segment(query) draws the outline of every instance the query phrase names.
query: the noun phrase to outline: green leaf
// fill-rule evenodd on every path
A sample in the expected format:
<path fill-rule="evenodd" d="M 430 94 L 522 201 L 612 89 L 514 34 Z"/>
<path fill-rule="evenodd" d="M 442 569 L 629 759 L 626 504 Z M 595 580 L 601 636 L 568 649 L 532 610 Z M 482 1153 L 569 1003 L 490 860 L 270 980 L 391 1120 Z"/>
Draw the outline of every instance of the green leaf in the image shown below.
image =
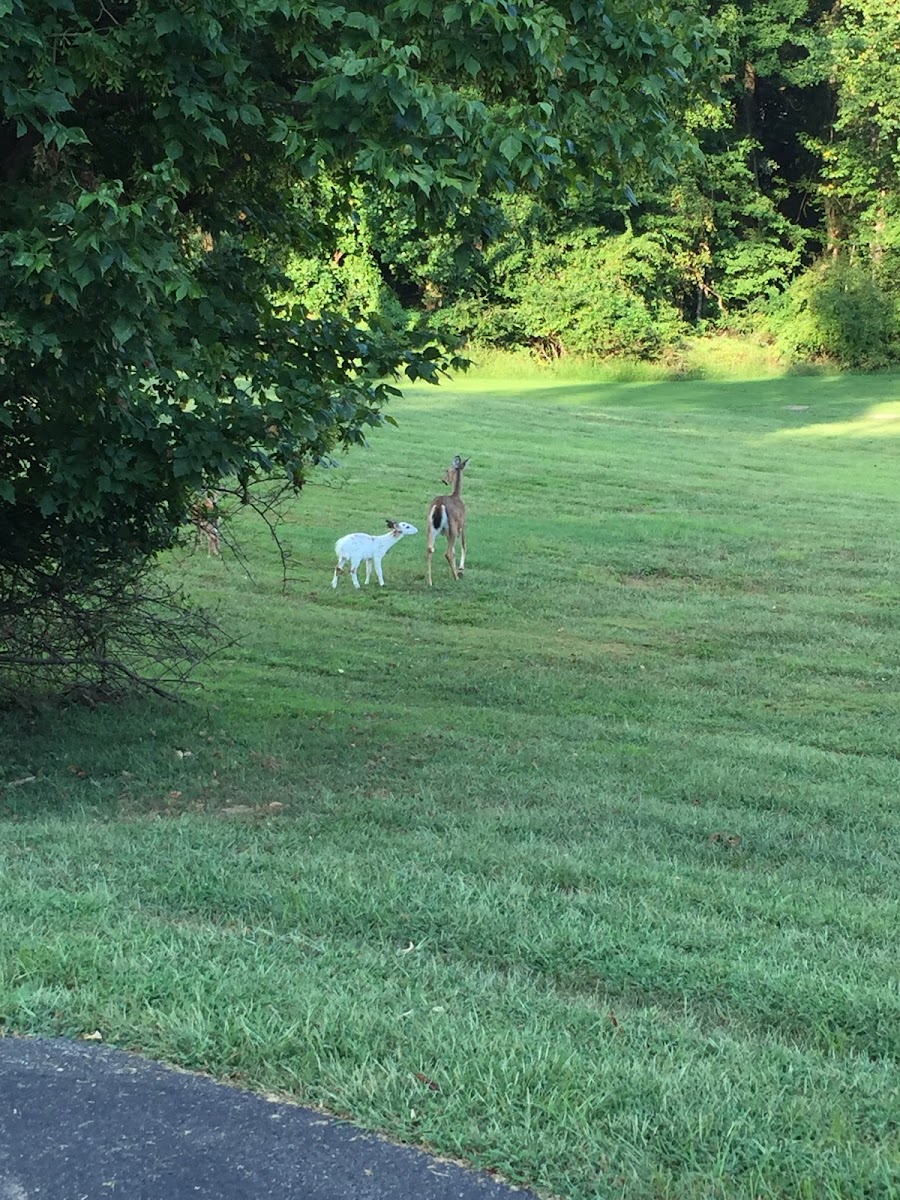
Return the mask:
<path fill-rule="evenodd" d="M 502 141 L 499 148 L 502 156 L 510 163 L 518 156 L 522 149 L 523 144 L 521 139 L 516 133 L 509 133 Z"/>
<path fill-rule="evenodd" d="M 676 44 L 671 51 L 673 56 L 683 67 L 690 67 L 692 60 L 692 56 L 687 48 L 680 44 Z"/>
<path fill-rule="evenodd" d="M 52 88 L 34 95 L 33 104 L 52 117 L 72 110 L 72 105 L 69 99 L 63 92 Z"/>
<path fill-rule="evenodd" d="M 124 347 L 131 339 L 135 333 L 135 327 L 131 320 L 124 317 L 119 317 L 113 320 L 111 328 L 115 339 L 120 347 Z"/>
<path fill-rule="evenodd" d="M 79 306 L 78 294 L 70 283 L 61 281 L 57 285 L 56 290 L 61 299 L 73 309 L 77 309 Z"/>
<path fill-rule="evenodd" d="M 183 28 L 184 23 L 184 19 L 181 13 L 176 9 L 169 9 L 168 11 L 164 11 L 158 14 L 155 21 L 155 29 L 157 36 L 162 36 L 174 32 Z"/>
<path fill-rule="evenodd" d="M 345 18 L 344 23 L 348 28 L 355 28 L 364 30 L 369 33 L 371 37 L 375 38 L 378 34 L 378 24 L 375 18 L 359 11 L 350 11 Z"/>

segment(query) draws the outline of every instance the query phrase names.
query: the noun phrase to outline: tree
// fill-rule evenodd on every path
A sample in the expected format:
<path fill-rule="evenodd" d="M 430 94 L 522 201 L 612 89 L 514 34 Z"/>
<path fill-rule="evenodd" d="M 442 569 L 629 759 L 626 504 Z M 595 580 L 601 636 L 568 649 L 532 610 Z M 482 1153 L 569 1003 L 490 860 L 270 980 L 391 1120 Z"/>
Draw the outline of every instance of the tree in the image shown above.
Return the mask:
<path fill-rule="evenodd" d="M 833 254 L 860 247 L 876 268 L 883 270 L 886 251 L 893 261 L 893 286 L 900 284 L 900 115 L 900 12 L 891 0 L 850 0 L 835 6 L 823 23 L 811 67 L 833 88 L 833 120 L 812 144 L 821 157 L 820 188 L 829 218 L 829 248 Z"/>
<path fill-rule="evenodd" d="M 635 17 L 628 3 L 397 0 L 369 4 L 307 0 L 0 0 L 0 423 L 0 667 L 80 666 L 89 660 L 98 679 L 123 656 L 101 595 L 141 577 L 153 556 L 176 542 L 196 495 L 224 483 L 246 499 L 255 481 L 275 475 L 300 488 L 310 466 L 363 439 L 365 429 L 381 422 L 395 372 L 435 380 L 449 360 L 433 339 L 351 321 L 286 299 L 282 267 L 290 248 L 329 245 L 331 223 L 303 199 L 323 171 L 335 181 L 334 204 L 343 205 L 353 182 L 414 196 L 418 227 L 495 186 L 559 190 L 605 169 L 625 182 L 634 171 L 663 172 L 692 147 L 678 120 L 687 97 L 711 77 L 716 58 L 709 25 L 700 16 L 650 0 Z M 139 676 L 147 639 L 138 637 L 130 670 Z"/>
<path fill-rule="evenodd" d="M 810 55 L 797 73 L 815 86 L 827 88 L 831 101 L 827 120 L 806 141 L 809 151 L 819 156 L 814 188 L 824 213 L 824 257 L 791 285 L 780 314 L 781 344 L 786 351 L 798 357 L 825 356 L 847 367 L 877 368 L 897 360 L 900 349 L 900 149 L 900 14 L 893 0 L 841 0 L 824 10 L 809 42 Z"/>

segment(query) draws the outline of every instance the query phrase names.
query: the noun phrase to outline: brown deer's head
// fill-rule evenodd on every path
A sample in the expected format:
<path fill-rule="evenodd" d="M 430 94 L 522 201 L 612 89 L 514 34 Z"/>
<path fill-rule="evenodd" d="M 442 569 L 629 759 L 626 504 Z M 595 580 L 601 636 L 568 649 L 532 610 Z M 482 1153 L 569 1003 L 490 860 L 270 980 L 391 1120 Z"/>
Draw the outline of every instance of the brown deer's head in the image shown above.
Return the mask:
<path fill-rule="evenodd" d="M 448 467 L 442 478 L 442 482 L 448 486 L 454 485 L 457 477 L 457 473 L 462 474 L 470 459 L 462 460 L 458 454 L 454 459 L 450 467 Z"/>

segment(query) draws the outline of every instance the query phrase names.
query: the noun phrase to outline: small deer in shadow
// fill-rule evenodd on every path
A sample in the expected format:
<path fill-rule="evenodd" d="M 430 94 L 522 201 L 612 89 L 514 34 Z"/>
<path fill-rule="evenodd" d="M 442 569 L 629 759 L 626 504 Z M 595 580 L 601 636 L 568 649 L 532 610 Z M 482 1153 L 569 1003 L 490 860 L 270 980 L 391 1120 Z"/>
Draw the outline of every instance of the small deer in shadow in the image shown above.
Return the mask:
<path fill-rule="evenodd" d="M 442 482 L 453 489 L 451 493 L 435 496 L 428 511 L 427 536 L 427 584 L 432 586 L 432 560 L 437 534 L 444 534 L 449 542 L 445 555 L 454 579 L 459 579 L 465 569 L 466 547 L 466 509 L 461 497 L 462 476 L 470 459 L 463 460 L 457 455 L 445 473 Z M 457 569 L 455 558 L 455 550 L 457 539 L 461 545 L 460 563 Z"/>
<path fill-rule="evenodd" d="M 190 519 L 196 530 L 196 547 L 200 546 L 202 538 L 206 538 L 207 550 L 207 557 L 220 556 L 220 536 L 218 510 L 217 505 L 222 493 L 215 491 L 210 491 L 198 497 L 191 505 L 189 509 Z"/>

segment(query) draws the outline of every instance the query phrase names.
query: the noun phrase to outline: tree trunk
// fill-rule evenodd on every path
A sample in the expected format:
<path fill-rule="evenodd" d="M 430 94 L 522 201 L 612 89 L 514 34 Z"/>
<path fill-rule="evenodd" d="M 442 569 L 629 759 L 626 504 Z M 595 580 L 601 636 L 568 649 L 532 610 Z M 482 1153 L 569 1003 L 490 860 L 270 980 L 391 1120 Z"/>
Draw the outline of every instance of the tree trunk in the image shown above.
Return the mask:
<path fill-rule="evenodd" d="M 756 138 L 758 101 L 757 94 L 757 72 L 754 64 L 749 61 L 745 61 L 743 75 L 743 89 L 738 103 L 741 126 L 745 135 L 750 138 Z M 750 165 L 753 172 L 756 187 L 759 191 L 760 184 L 758 154 L 755 147 L 750 154 Z"/>

